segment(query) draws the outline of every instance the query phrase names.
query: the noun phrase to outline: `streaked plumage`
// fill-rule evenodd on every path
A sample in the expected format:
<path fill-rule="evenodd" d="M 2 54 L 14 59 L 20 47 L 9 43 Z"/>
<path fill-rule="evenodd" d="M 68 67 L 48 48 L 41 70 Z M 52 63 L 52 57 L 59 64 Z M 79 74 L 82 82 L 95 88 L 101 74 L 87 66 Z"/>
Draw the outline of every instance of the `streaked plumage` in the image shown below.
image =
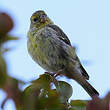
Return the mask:
<path fill-rule="evenodd" d="M 60 70 L 65 69 L 65 72 L 64 72 L 66 76 L 75 80 L 86 90 L 91 97 L 95 95 L 98 95 L 98 93 L 86 80 L 90 79 L 89 78 L 89 76 L 81 64 L 75 52 L 75 50 L 72 46 L 66 34 L 57 26 L 51 21 L 45 13 L 44 11 L 38 11 L 34 13 L 31 18 L 31 23 L 30 28 L 28 34 L 28 50 L 34 61 L 36 62 L 47 71 L 49 72 L 56 73 Z"/>

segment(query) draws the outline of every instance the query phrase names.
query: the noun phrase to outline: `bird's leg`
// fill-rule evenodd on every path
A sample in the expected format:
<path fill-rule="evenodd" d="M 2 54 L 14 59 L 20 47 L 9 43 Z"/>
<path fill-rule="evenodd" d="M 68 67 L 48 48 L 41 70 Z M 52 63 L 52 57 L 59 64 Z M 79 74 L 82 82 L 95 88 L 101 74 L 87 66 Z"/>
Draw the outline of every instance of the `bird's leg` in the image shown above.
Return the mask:
<path fill-rule="evenodd" d="M 45 72 L 45 74 L 48 74 L 52 76 L 52 77 L 57 73 L 53 72 Z"/>
<path fill-rule="evenodd" d="M 60 75 L 64 75 L 65 69 L 61 69 L 56 72 L 44 72 L 47 74 L 51 75 L 53 78 L 53 76 L 56 77 Z"/>
<path fill-rule="evenodd" d="M 56 77 L 60 75 L 63 75 L 65 71 L 65 69 L 61 69 L 57 71 L 54 75 L 54 77 Z"/>

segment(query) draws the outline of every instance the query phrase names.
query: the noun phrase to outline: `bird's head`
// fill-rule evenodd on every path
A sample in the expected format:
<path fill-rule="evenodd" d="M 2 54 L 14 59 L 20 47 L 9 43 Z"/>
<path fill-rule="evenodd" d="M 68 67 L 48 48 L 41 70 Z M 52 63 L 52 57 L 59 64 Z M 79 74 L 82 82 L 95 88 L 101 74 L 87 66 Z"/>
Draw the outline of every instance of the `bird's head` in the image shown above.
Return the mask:
<path fill-rule="evenodd" d="M 31 23 L 30 28 L 34 28 L 32 27 L 39 29 L 43 27 L 44 27 L 49 24 L 53 24 L 53 23 L 49 18 L 44 11 L 40 10 L 38 11 L 37 11 L 34 13 L 33 14 L 30 19 L 31 21 Z"/>

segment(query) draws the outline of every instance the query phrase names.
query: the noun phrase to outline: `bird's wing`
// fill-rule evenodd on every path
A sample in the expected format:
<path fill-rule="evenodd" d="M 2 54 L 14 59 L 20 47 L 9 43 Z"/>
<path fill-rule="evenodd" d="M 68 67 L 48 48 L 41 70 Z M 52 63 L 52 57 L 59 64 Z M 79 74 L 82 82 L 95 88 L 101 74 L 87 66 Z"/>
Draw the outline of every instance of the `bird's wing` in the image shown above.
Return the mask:
<path fill-rule="evenodd" d="M 49 24 L 48 26 L 50 27 L 57 32 L 57 37 L 61 40 L 67 44 L 71 46 L 70 40 L 69 40 L 67 36 L 57 25 Z M 81 73 L 87 80 L 89 79 L 89 75 L 88 74 L 81 64 L 79 58 L 78 59 L 77 55 L 75 59 L 79 62 Z"/>
<path fill-rule="evenodd" d="M 85 69 L 84 69 L 82 65 L 80 65 L 82 75 L 88 80 L 89 80 L 89 76 Z"/>
<path fill-rule="evenodd" d="M 77 55 L 76 60 L 78 61 L 80 66 L 79 67 L 81 71 L 81 74 L 88 80 L 89 80 L 89 76 L 85 69 L 84 68 L 81 64 L 80 60 L 79 59 Z"/>
<path fill-rule="evenodd" d="M 63 41 L 67 44 L 71 46 L 71 45 L 70 41 L 67 36 L 58 26 L 51 24 L 47 25 L 57 32 L 57 35 L 59 39 Z"/>

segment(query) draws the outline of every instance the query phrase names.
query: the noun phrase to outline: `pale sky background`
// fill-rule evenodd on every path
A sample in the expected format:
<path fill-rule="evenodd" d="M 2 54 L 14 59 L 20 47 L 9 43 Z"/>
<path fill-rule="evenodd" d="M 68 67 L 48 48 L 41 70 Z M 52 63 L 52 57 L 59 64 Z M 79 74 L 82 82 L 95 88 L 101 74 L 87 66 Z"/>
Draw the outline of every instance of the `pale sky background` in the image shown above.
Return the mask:
<path fill-rule="evenodd" d="M 11 47 L 15 47 L 14 49 L 7 54 L 5 56 L 8 66 L 8 72 L 11 76 L 27 81 L 38 78 L 40 74 L 44 72 L 44 70 L 40 67 L 32 60 L 27 51 L 27 32 L 29 28 L 30 21 L 30 17 L 32 13 L 40 9 L 41 10 L 45 10 L 45 11 L 55 24 L 59 25 L 64 31 L 68 36 L 71 41 L 72 44 L 78 46 L 78 50 L 77 53 L 81 60 L 87 60 L 91 62 L 87 65 L 83 64 L 90 76 L 90 82 L 99 92 L 101 97 L 105 96 L 105 95 L 110 89 L 110 49 L 110 0 L 1 0 L 0 3 L 0 10 L 6 12 L 7 12 L 14 18 L 15 26 L 15 27 L 11 33 L 16 36 L 20 37 L 21 39 L 19 41 L 15 42 L 11 42 L 6 45 L 6 46 Z M 90 99 L 89 95 L 85 92 L 83 88 L 76 83 L 75 81 L 71 80 L 65 80 L 68 82 L 73 86 L 73 94 L 72 99 Z M 9 100 L 6 104 L 5 110 L 15 110 L 14 104 L 13 104 L 12 100 Z M 4 98 L 6 94 L 2 91 L 0 89 L 0 104 L 2 103 L 1 102 Z M 60 78 L 64 81 L 65 79 Z"/>

